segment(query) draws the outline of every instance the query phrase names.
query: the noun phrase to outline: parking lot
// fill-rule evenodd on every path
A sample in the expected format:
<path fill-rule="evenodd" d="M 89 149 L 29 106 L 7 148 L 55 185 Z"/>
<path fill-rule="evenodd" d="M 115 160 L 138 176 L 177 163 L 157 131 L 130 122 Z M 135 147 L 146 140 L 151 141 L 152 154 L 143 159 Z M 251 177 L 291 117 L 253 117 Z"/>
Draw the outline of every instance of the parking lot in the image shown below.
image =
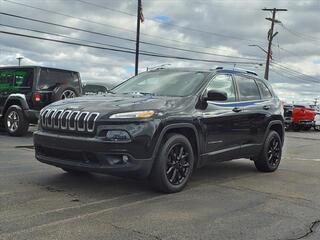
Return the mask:
<path fill-rule="evenodd" d="M 288 132 L 286 136 L 285 151 L 279 170 L 274 173 L 258 173 L 252 162 L 246 160 L 215 164 L 211 163 L 204 168 L 198 170 L 185 190 L 177 194 L 165 195 L 154 192 L 147 182 L 138 181 L 96 174 L 77 176 L 70 175 L 59 169 L 35 161 L 32 145 L 32 132 L 26 137 L 18 138 L 8 137 L 5 132 L 0 132 L 0 239 L 151 239 L 320 239 L 320 133 L 311 132 Z"/>

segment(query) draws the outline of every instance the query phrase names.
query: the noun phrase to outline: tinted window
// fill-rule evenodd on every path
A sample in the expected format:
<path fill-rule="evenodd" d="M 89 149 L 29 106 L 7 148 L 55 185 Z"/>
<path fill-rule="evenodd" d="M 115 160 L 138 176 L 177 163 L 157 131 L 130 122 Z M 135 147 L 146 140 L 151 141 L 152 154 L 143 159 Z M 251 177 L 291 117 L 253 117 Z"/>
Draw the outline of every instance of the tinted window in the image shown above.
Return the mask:
<path fill-rule="evenodd" d="M 254 79 L 244 77 L 240 76 L 236 76 L 237 82 L 239 87 L 240 99 L 241 101 L 245 101 L 256 100 L 261 99 L 258 87 Z"/>
<path fill-rule="evenodd" d="M 226 102 L 234 102 L 236 101 L 235 92 L 233 81 L 231 76 L 229 75 L 217 75 L 212 79 L 207 88 L 209 90 L 211 89 L 216 90 L 227 93 L 227 94 L 228 100 L 227 98 Z"/>
<path fill-rule="evenodd" d="M 33 78 L 34 74 L 33 73 L 33 69 L 18 69 L 13 73 L 15 74 L 14 81 L 14 86 L 19 88 L 22 87 L 28 88 L 32 87 L 33 82 Z"/>
<path fill-rule="evenodd" d="M 107 88 L 103 86 L 99 85 L 94 85 L 88 84 L 84 86 L 83 89 L 83 90 L 85 94 L 96 93 L 96 94 L 99 93 L 104 93 L 108 92 Z"/>
<path fill-rule="evenodd" d="M 0 70 L 0 90 L 8 90 L 12 88 L 13 87 L 13 83 L 14 75 L 12 71 L 8 70 Z"/>
<path fill-rule="evenodd" d="M 58 86 L 67 84 L 74 87 L 78 87 L 79 85 L 79 81 L 78 74 L 74 72 L 52 69 L 41 68 L 40 75 L 38 83 L 38 89 L 41 90 L 52 90 Z"/>
<path fill-rule="evenodd" d="M 261 81 L 257 81 L 258 87 L 259 85 L 261 95 L 263 99 L 267 99 L 272 98 L 272 95 L 270 91 L 266 85 L 262 82 Z"/>
<path fill-rule="evenodd" d="M 175 71 L 174 71 L 159 70 L 161 71 L 153 71 L 140 74 L 130 79 L 111 90 L 116 93 L 129 94 L 136 93 L 147 94 L 145 93 L 163 96 L 187 96 L 196 91 L 204 83 L 205 77 L 209 74 L 202 72 Z"/>

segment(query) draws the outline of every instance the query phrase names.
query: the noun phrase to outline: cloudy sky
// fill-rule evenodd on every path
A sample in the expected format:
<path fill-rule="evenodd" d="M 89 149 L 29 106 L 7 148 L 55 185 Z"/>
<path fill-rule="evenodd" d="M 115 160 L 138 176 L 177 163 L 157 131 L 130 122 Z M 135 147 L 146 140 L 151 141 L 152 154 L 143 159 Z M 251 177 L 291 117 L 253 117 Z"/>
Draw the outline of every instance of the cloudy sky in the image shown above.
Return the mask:
<path fill-rule="evenodd" d="M 271 17 L 271 13 L 260 9 L 265 8 L 287 8 L 288 12 L 278 12 L 276 18 L 282 22 L 274 27 L 279 33 L 273 40 L 273 59 L 269 78 L 280 98 L 288 102 L 311 103 L 316 97 L 320 97 L 320 0 L 314 0 L 203 0 L 142 0 L 145 20 L 141 25 L 141 51 L 159 55 L 167 55 L 203 60 L 209 60 L 213 62 L 192 61 L 151 56 L 140 56 L 139 71 L 144 71 L 148 68 L 168 64 L 173 67 L 186 66 L 209 68 L 220 66 L 243 68 L 253 70 L 263 77 L 266 54 L 257 47 L 247 45 L 258 45 L 265 49 L 267 48 L 267 34 L 271 23 L 264 18 Z M 0 12 L 34 19 L 98 33 L 94 34 L 83 31 L 51 25 L 0 14 L 0 31 L 10 32 L 115 49 L 124 48 L 131 53 L 135 46 L 135 37 L 137 0 L 0 0 Z M 114 84 L 119 83 L 134 74 L 134 54 L 97 49 L 81 46 L 73 46 L 65 44 L 15 36 L 0 33 L 0 66 L 17 65 L 16 56 L 23 56 L 22 65 L 39 65 L 70 69 L 79 71 L 84 81 L 101 81 Z M 22 29 L 21 28 L 55 34 L 51 35 Z M 218 63 L 213 61 L 220 61 L 228 63 Z"/>

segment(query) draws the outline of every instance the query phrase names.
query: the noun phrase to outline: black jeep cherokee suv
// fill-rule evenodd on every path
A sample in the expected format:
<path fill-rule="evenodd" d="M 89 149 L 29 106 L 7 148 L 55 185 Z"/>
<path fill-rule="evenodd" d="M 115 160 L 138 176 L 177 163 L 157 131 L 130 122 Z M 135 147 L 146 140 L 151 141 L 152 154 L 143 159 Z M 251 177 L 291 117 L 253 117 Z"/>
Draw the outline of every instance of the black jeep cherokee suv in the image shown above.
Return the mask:
<path fill-rule="evenodd" d="M 80 77 L 78 72 L 49 68 L 45 67 L 31 66 L 26 67 L 0 67 L 0 122 L 6 129 L 9 134 L 13 136 L 19 136 L 24 135 L 27 131 L 30 123 L 37 123 L 39 115 L 41 109 L 54 101 L 81 95 L 81 86 Z"/>
<path fill-rule="evenodd" d="M 259 171 L 270 172 L 275 171 L 279 166 L 284 138 L 284 121 L 280 102 L 267 81 L 259 79 L 254 73 L 248 71 L 228 70 L 221 68 L 206 71 L 185 69 L 161 69 L 143 73 L 124 82 L 113 89 L 111 93 L 105 95 L 64 100 L 52 104 L 41 111 L 39 129 L 34 135 L 34 143 L 36 151 L 36 157 L 39 161 L 59 167 L 68 172 L 98 172 L 126 176 L 132 176 L 150 179 L 156 188 L 165 192 L 177 192 L 184 188 L 194 169 L 200 167 L 208 160 L 221 161 L 243 158 L 251 158 Z"/>

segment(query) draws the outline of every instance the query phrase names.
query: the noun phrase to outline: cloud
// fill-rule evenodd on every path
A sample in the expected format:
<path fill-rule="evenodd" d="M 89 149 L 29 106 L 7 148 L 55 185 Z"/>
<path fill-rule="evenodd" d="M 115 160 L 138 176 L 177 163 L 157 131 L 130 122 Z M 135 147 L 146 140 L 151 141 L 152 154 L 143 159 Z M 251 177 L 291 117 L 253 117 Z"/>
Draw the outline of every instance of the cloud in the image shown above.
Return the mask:
<path fill-rule="evenodd" d="M 276 18 L 282 22 L 284 27 L 278 24 L 274 27 L 279 33 L 273 41 L 273 57 L 274 61 L 320 80 L 319 54 L 320 50 L 320 34 L 318 25 L 319 19 L 320 5 L 318 0 L 295 1 L 287 0 L 278 1 L 274 0 L 267 1 L 253 0 L 196 1 L 176 0 L 143 0 L 143 12 L 146 20 L 141 26 L 141 41 L 205 52 L 243 57 L 258 58 L 265 59 L 265 53 L 255 47 L 249 47 L 248 44 L 259 44 L 262 48 L 267 48 L 267 32 L 270 27 L 270 22 L 264 19 L 271 14 L 260 10 L 265 7 L 274 7 L 287 8 L 288 12 L 279 12 Z M 128 41 L 86 33 L 0 15 L 0 23 L 29 28 L 65 35 L 80 39 L 122 46 L 134 50 L 135 42 L 136 16 L 130 16 L 136 14 L 136 1 L 130 0 L 116 1 L 94 0 L 89 2 L 102 6 L 99 7 L 73 0 L 68 1 L 60 0 L 42 0 L 40 5 L 38 0 L 9 0 L 49 10 L 51 13 L 18 5 L 7 1 L 0 0 L 1 11 L 51 22 L 132 39 L 134 41 Z M 71 69 L 79 71 L 84 81 L 103 81 L 115 84 L 124 80 L 134 74 L 134 54 L 119 53 L 96 49 L 68 45 L 5 35 L 1 34 L 0 39 L 0 65 L 17 65 L 16 54 L 24 55 L 23 64 L 34 64 Z M 311 102 L 315 97 L 319 97 L 320 84 L 310 82 L 308 77 L 301 76 L 302 80 L 276 67 L 271 67 L 270 80 L 281 99 L 286 101 L 301 100 Z M 159 58 L 147 56 L 140 56 L 139 70 L 144 72 L 147 67 L 152 67 L 167 63 L 175 67 L 189 67 L 212 68 L 218 64 Z M 163 54 L 228 61 L 232 59 L 163 48 L 141 43 L 140 50 L 156 52 Z M 235 67 L 246 68 L 256 71 L 262 76 L 265 68 L 257 65 L 249 66 L 239 64 Z M 43 35 L 19 30 L 15 30 L 1 26 L 1 30 L 10 31 L 38 36 Z M 45 35 L 44 37 L 62 40 L 64 38 Z M 234 64 L 227 64 L 228 67 L 234 67 Z M 119 12 L 126 12 L 130 14 L 124 14 Z M 55 12 L 65 15 L 54 14 Z"/>

